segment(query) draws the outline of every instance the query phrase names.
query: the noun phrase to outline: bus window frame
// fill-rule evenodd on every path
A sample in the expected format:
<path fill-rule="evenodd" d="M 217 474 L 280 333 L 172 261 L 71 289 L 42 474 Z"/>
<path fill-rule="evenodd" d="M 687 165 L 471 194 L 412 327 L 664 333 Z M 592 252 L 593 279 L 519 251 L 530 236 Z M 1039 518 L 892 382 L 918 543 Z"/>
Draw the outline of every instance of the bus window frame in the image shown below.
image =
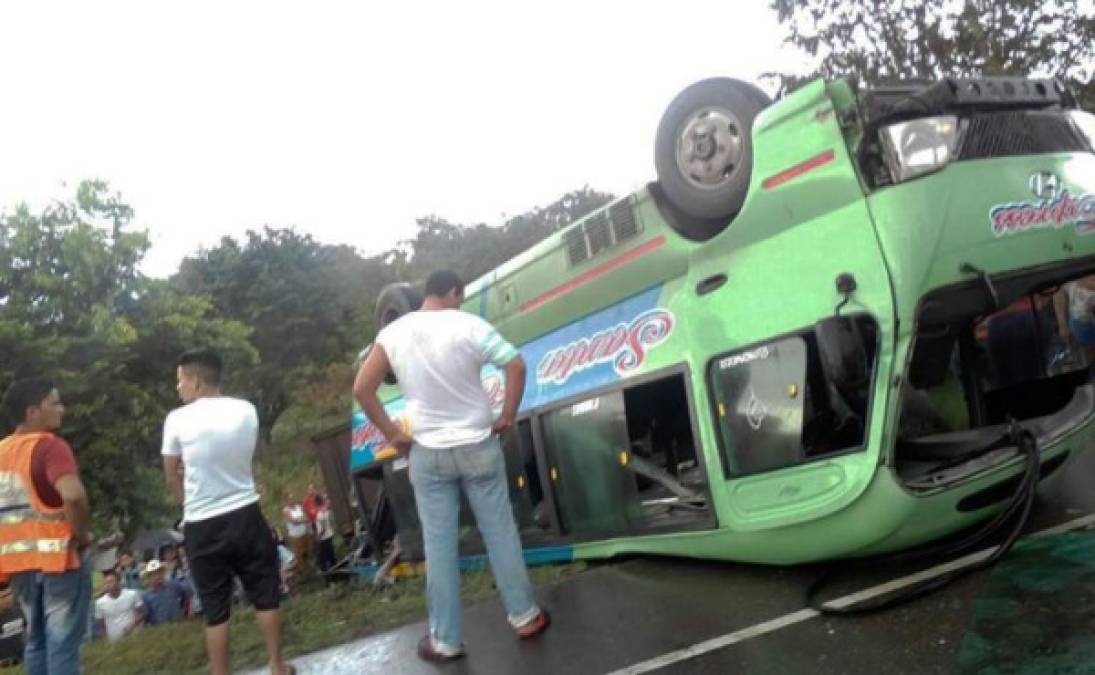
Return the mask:
<path fill-rule="evenodd" d="M 527 421 L 530 425 L 531 437 L 533 446 L 532 451 L 543 494 L 543 498 L 547 505 L 550 524 L 550 529 L 532 538 L 533 540 L 545 539 L 547 543 L 561 541 L 565 536 L 563 532 L 554 490 L 551 488 L 550 475 L 542 448 L 544 448 L 538 415 L 527 412 L 516 418 L 512 432 L 517 434 L 517 443 L 521 442 L 520 434 L 517 430 L 520 424 Z M 536 541 L 529 543 L 541 543 Z"/>
<path fill-rule="evenodd" d="M 720 525 L 712 493 L 711 481 L 713 474 L 709 466 L 698 422 L 698 410 L 692 378 L 693 372 L 688 362 L 679 362 L 660 369 L 587 390 L 522 412 L 520 419 L 533 418 L 534 449 L 546 494 L 550 494 L 550 505 L 553 527 L 558 536 L 557 543 L 564 544 L 684 532 L 718 530 Z M 583 401 L 614 393 L 622 394 L 628 389 L 671 377 L 680 377 L 683 382 L 691 432 L 695 446 L 697 464 L 701 471 L 704 481 L 704 494 L 707 498 L 709 506 L 707 518 L 685 527 L 671 525 L 655 527 L 632 526 L 624 530 L 608 531 L 590 531 L 579 533 L 564 532 L 554 483 L 550 479 L 551 462 L 554 458 L 546 443 L 543 416 Z"/>
<path fill-rule="evenodd" d="M 714 379 L 716 363 L 726 357 L 772 345 L 786 339 L 796 337 L 803 339 L 806 334 L 815 332 L 814 324 L 781 333 L 722 352 L 716 353 L 708 359 L 704 367 L 704 382 L 707 389 L 712 426 L 715 433 L 719 459 L 722 465 L 722 472 L 724 480 L 735 480 L 769 475 L 819 462 L 866 451 L 870 446 L 870 439 L 874 422 L 879 373 L 881 364 L 882 325 L 874 314 L 864 311 L 843 315 L 855 319 L 868 318 L 875 324 L 875 351 L 871 366 L 872 372 L 869 387 L 862 443 L 827 454 L 808 458 L 801 462 L 780 467 L 739 473 L 732 473 L 728 447 L 719 422 L 718 401 Z"/>

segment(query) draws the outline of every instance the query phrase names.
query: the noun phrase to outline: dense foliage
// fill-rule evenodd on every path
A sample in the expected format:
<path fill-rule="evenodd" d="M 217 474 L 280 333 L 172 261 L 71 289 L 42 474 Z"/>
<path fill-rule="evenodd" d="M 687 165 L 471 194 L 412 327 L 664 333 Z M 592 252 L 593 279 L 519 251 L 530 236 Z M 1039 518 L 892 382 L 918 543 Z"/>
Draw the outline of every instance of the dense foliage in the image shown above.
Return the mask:
<path fill-rule="evenodd" d="M 290 228 L 248 232 L 242 241 L 226 236 L 216 247 L 195 252 L 169 280 L 151 279 L 140 273 L 140 263 L 149 246 L 147 235 L 130 227 L 134 211 L 103 182 L 90 181 L 79 185 L 75 199 L 58 202 L 35 214 L 23 205 L 0 218 L 0 390 L 17 377 L 45 374 L 55 377 L 68 407 L 63 433 L 75 449 L 92 499 L 96 528 L 130 530 L 162 523 L 172 512 L 162 484 L 158 445 L 163 417 L 176 404 L 173 361 L 182 350 L 202 345 L 216 348 L 227 357 L 229 390 L 256 403 L 267 442 L 283 414 L 296 434 L 309 432 L 346 414 L 353 356 L 371 337 L 373 300 L 382 286 L 395 280 L 419 280 L 438 265 L 452 266 L 471 279 L 608 200 L 609 196 L 585 188 L 497 227 L 455 225 L 436 217 L 421 218 L 415 237 L 382 254 L 365 259 L 349 246 L 324 245 Z"/>
<path fill-rule="evenodd" d="M 867 0 L 858 3 L 839 0 L 772 0 L 771 6 L 786 29 L 785 41 L 818 59 L 818 69 L 804 78 L 802 74 L 778 75 L 785 89 L 813 76 L 850 77 L 870 83 L 899 78 L 936 78 L 944 76 L 1010 75 L 1056 77 L 1067 83 L 1088 109 L 1095 107 L 1095 17 L 1087 0 Z"/>

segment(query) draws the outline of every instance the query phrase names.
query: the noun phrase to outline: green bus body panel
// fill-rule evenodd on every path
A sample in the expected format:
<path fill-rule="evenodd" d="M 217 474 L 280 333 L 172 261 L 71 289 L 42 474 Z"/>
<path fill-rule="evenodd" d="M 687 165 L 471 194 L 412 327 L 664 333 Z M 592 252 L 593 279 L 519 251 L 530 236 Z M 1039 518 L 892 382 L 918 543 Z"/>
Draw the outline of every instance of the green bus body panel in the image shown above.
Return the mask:
<path fill-rule="evenodd" d="M 994 236 L 989 215 L 995 206 L 1036 200 L 1029 186 L 1031 174 L 1048 170 L 1062 177 L 1065 187 L 1074 195 L 1095 192 L 1095 154 L 1043 155 L 957 162 L 932 175 L 873 193 L 868 201 L 894 280 L 897 313 L 903 320 L 913 318 L 919 298 L 929 290 L 972 279 L 959 269 L 966 262 L 991 274 L 1095 254 L 1095 236 L 1078 234 L 1074 227 L 1050 228 Z M 911 330 L 911 322 L 902 321 L 905 328 Z"/>

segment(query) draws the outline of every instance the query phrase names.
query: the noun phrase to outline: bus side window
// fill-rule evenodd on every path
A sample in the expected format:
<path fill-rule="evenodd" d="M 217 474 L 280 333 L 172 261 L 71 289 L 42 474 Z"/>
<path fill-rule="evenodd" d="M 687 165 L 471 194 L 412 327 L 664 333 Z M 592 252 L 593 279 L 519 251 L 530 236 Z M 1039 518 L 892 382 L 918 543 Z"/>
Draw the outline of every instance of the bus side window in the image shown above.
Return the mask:
<path fill-rule="evenodd" d="M 712 363 L 709 374 L 726 471 L 729 476 L 739 476 L 784 468 L 836 453 L 864 447 L 873 375 L 877 362 L 874 349 L 869 356 L 871 375 L 863 381 L 839 386 L 826 374 L 814 332 L 810 330 L 749 349 L 716 358 Z M 877 340 L 877 324 L 868 317 L 857 317 L 856 321 L 868 344 L 874 346 Z"/>

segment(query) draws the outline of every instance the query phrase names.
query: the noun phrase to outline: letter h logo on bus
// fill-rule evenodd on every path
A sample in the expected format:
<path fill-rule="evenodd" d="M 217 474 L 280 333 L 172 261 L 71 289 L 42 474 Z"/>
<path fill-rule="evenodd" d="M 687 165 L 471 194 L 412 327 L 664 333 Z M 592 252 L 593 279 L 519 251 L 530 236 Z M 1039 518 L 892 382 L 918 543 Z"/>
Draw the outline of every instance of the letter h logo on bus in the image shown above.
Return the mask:
<path fill-rule="evenodd" d="M 1032 174 L 1029 180 L 1031 192 L 1041 201 L 1008 203 L 995 206 L 990 210 L 990 222 L 995 237 L 1033 229 L 1073 227 L 1077 234 L 1083 235 L 1095 232 L 1095 193 L 1087 193 L 1074 196 L 1066 189 L 1058 176 L 1050 171 L 1040 171 Z"/>
<path fill-rule="evenodd" d="M 621 322 L 612 327 L 574 341 L 564 346 L 548 351 L 538 363 L 536 377 L 538 383 L 562 385 L 575 374 L 589 369 L 599 364 L 611 362 L 615 372 L 622 376 L 640 367 L 645 361 L 650 350 L 667 340 L 674 327 L 675 319 L 672 313 L 663 309 L 653 309 L 639 315 L 627 323 Z"/>

